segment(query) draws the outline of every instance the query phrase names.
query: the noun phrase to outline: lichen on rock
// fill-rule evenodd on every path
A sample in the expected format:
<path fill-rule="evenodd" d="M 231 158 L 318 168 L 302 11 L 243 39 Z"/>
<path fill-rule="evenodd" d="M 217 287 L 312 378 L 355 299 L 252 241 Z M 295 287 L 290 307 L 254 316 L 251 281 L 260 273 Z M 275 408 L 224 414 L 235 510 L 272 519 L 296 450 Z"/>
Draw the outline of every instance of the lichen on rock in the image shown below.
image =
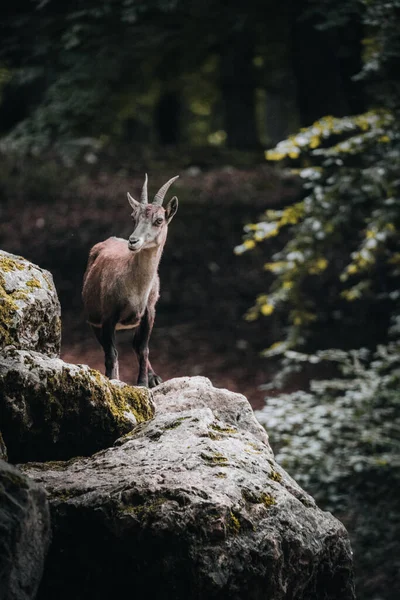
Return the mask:
<path fill-rule="evenodd" d="M 88 455 L 112 444 L 118 437 L 131 430 L 136 424 L 152 417 L 154 410 L 149 389 L 129 386 L 119 381 L 111 381 L 87 366 L 68 364 L 57 358 L 50 358 L 38 353 L 8 347 L 0 356 L 0 411 L 2 415 L 2 431 L 11 462 L 24 462 L 30 460 L 46 460 L 65 459 L 78 455 Z"/>
<path fill-rule="evenodd" d="M 21 257 L 10 254 L 0 250 L 0 350 L 9 345 L 13 345 L 18 349 L 23 349 L 39 351 L 50 356 L 59 356 L 61 340 L 60 306 L 51 274 Z"/>

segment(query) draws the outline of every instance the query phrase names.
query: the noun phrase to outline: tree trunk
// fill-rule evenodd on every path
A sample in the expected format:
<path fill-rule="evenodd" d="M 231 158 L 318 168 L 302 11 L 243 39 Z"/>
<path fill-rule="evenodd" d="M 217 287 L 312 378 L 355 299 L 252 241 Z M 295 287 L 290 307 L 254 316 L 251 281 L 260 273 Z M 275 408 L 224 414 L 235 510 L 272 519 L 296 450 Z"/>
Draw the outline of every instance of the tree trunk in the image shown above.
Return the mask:
<path fill-rule="evenodd" d="M 157 131 L 158 141 L 163 145 L 177 145 L 180 140 L 180 120 L 182 107 L 180 98 L 176 90 L 171 91 L 163 91 L 155 108 L 155 122 Z"/>
<path fill-rule="evenodd" d="M 259 147 L 255 116 L 255 85 L 252 68 L 253 50 L 250 34 L 246 33 L 241 33 L 232 37 L 222 48 L 220 58 L 220 77 L 225 119 L 225 128 L 227 135 L 227 142 L 230 147 L 241 149 L 250 149 Z"/>
<path fill-rule="evenodd" d="M 274 89 L 268 89 L 264 91 L 266 95 L 265 104 L 265 130 L 268 146 L 274 146 L 289 135 L 290 124 L 289 109 L 290 111 L 289 101 L 287 95 L 287 90 L 283 89 L 276 90 Z"/>
<path fill-rule="evenodd" d="M 293 66 L 297 82 L 297 95 L 301 126 L 308 126 L 325 114 L 339 117 L 363 110 L 361 88 L 360 84 L 355 83 L 350 79 L 361 69 L 360 44 L 360 33 L 351 23 L 339 31 L 331 29 L 321 31 L 316 29 L 314 20 L 304 20 L 294 17 L 292 40 L 293 46 Z M 298 11 L 303 9 L 297 5 Z"/>

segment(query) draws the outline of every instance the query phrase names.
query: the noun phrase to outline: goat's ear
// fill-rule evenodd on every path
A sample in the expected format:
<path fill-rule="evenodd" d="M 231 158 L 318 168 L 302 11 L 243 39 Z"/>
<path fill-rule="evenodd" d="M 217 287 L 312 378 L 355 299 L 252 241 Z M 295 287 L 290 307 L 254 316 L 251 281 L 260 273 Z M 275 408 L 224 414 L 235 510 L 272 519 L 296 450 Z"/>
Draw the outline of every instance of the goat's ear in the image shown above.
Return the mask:
<path fill-rule="evenodd" d="M 167 206 L 166 209 L 166 215 L 167 223 L 169 223 L 170 222 L 177 211 L 178 207 L 178 199 L 175 195 L 170 201 Z"/>
<path fill-rule="evenodd" d="M 139 204 L 139 202 L 134 199 L 130 194 L 128 191 L 127 196 L 130 206 L 135 209 Z"/>

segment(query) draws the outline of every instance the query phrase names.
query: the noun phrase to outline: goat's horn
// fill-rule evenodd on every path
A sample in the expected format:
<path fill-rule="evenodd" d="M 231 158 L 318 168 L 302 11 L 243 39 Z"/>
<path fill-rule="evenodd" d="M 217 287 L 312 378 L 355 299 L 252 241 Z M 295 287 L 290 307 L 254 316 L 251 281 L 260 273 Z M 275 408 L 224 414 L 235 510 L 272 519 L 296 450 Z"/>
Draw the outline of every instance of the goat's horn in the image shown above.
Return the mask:
<path fill-rule="evenodd" d="M 141 194 L 140 203 L 145 204 L 149 203 L 148 202 L 148 191 L 147 189 L 148 177 L 146 172 L 145 176 L 145 180 L 142 189 Z"/>
<path fill-rule="evenodd" d="M 153 201 L 153 205 L 157 205 L 161 206 L 165 196 L 169 188 L 172 184 L 179 176 L 175 176 L 162 186 L 155 196 Z"/>

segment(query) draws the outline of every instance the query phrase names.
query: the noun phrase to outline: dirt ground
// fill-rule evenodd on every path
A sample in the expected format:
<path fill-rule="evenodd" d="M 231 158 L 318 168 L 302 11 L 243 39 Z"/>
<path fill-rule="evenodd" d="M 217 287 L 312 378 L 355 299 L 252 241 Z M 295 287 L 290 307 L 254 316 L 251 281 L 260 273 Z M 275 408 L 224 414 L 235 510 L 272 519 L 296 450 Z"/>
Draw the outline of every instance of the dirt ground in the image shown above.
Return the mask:
<path fill-rule="evenodd" d="M 270 250 L 266 247 L 238 257 L 233 252 L 234 246 L 240 244 L 244 224 L 254 221 L 264 209 L 284 202 L 294 192 L 271 169 L 261 165 L 250 170 L 225 167 L 204 172 L 187 169 L 174 186 L 174 192 L 180 199 L 179 211 L 171 224 L 160 267 L 161 293 L 150 348 L 153 367 L 163 379 L 188 375 L 208 376 L 214 385 L 244 394 L 255 407 L 262 406 L 265 393 L 259 387 L 270 379 L 274 365 L 260 357 L 260 351 L 277 339 L 276 326 L 267 319 L 248 324 L 242 317 L 257 294 L 265 291 L 269 281 L 262 267 Z M 112 235 L 127 237 L 131 231 L 126 191 L 137 195 L 142 184 L 142 177 L 99 172 L 58 193 L 56 198 L 36 196 L 28 200 L 22 192 L 15 198 L 6 198 L 1 207 L 0 248 L 18 254 L 49 270 L 53 275 L 62 306 L 63 341 L 62 358 L 68 362 L 85 364 L 104 372 L 102 351 L 85 322 L 80 298 L 82 279 L 90 246 Z M 128 331 L 118 334 L 121 380 L 135 384 L 137 368 L 131 345 L 131 337 Z M 169 172 L 150 180 L 150 190 L 154 193 L 163 182 L 171 176 Z"/>

